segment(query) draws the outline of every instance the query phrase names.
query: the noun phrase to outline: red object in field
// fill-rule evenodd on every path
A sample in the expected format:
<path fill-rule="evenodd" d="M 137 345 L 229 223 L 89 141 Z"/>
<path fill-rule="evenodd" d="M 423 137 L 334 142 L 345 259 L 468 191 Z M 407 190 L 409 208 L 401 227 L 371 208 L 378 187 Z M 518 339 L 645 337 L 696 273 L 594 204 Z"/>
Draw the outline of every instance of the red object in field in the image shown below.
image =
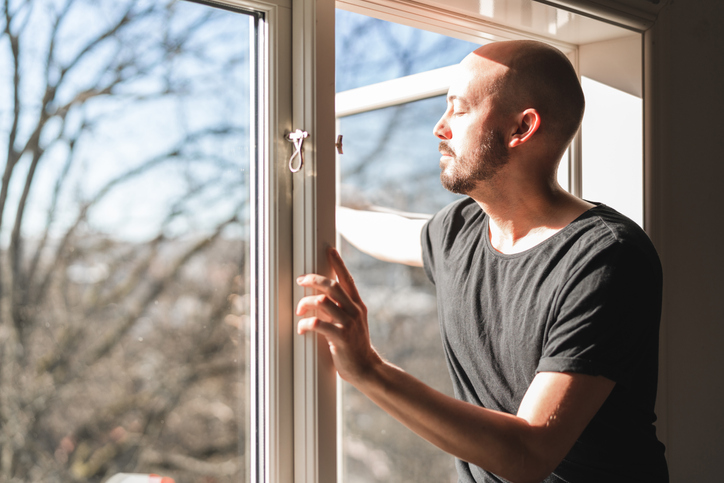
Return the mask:
<path fill-rule="evenodd" d="M 175 483 L 175 482 L 172 478 L 168 477 L 164 477 L 154 474 L 150 474 L 149 477 L 149 483 Z"/>

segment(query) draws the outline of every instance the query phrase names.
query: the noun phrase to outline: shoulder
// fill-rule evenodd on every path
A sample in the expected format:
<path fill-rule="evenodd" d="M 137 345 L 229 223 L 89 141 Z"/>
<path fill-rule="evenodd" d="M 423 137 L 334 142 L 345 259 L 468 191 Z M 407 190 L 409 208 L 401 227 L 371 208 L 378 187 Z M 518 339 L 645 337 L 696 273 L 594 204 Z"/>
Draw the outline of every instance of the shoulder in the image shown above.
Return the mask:
<path fill-rule="evenodd" d="M 567 233 L 559 243 L 567 246 L 559 246 L 567 253 L 564 258 L 571 283 L 587 273 L 596 273 L 600 275 L 599 280 L 603 281 L 613 278 L 622 283 L 644 282 L 653 287 L 660 286 L 663 275 L 660 260 L 652 242 L 642 228 L 628 217 L 605 205 L 598 204 L 565 228 Z"/>
<path fill-rule="evenodd" d="M 599 204 L 587 213 L 591 229 L 590 233 L 583 238 L 590 243 L 601 242 L 605 245 L 610 245 L 614 251 L 618 252 L 625 256 L 633 257 L 660 269 L 660 262 L 655 247 L 646 233 L 637 223 L 614 209 L 603 204 Z"/>
<path fill-rule="evenodd" d="M 632 220 L 626 216 L 612 208 L 604 204 L 598 204 L 588 212 L 591 218 L 597 222 L 618 242 L 627 242 L 650 244 L 648 237 L 640 226 Z"/>

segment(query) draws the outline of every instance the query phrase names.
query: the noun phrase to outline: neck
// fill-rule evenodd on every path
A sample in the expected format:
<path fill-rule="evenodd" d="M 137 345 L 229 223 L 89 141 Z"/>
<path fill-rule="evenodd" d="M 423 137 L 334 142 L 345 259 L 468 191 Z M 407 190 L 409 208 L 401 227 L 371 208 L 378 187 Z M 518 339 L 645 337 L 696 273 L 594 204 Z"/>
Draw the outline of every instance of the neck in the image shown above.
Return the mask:
<path fill-rule="evenodd" d="M 492 247 L 505 254 L 519 253 L 535 246 L 549 238 L 569 224 L 594 205 L 578 198 L 563 190 L 557 182 L 553 181 L 538 187 L 517 183 L 515 190 L 507 190 L 500 186 L 488 186 L 471 195 L 489 217 L 490 237 Z"/>

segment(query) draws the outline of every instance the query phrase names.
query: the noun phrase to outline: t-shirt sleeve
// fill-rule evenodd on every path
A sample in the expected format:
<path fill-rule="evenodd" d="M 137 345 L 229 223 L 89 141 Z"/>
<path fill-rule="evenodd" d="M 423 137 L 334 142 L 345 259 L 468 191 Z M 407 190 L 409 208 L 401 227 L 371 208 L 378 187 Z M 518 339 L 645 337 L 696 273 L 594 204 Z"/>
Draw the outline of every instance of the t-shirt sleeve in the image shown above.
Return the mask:
<path fill-rule="evenodd" d="M 547 329 L 542 355 L 536 372 L 570 372 L 604 376 L 615 381 L 620 381 L 641 355 L 648 340 L 657 340 L 661 301 L 661 273 L 634 248 L 615 242 L 610 246 L 592 256 L 576 270 L 563 285 L 554 305 L 554 313 Z"/>
<path fill-rule="evenodd" d="M 462 213 L 466 206 L 470 204 L 471 199 L 461 199 L 448 205 L 431 217 L 425 224 L 421 232 L 421 242 L 423 261 L 423 266 L 428 279 L 434 284 L 436 283 L 435 276 L 436 268 L 443 264 L 442 260 L 445 248 L 450 245 L 465 218 Z"/>
<path fill-rule="evenodd" d="M 428 278 L 435 285 L 434 269 L 435 263 L 435 258 L 433 252 L 432 242 L 431 237 L 433 237 L 437 231 L 439 223 L 436 220 L 437 215 L 436 215 L 425 223 L 421 232 L 421 242 L 423 263 L 423 267 Z"/>

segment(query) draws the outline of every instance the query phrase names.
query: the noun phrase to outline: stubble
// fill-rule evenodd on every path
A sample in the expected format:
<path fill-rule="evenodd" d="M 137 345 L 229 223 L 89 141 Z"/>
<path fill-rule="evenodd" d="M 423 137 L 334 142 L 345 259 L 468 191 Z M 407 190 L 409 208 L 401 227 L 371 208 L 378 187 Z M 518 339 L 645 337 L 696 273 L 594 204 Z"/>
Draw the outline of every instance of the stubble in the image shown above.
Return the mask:
<path fill-rule="evenodd" d="M 457 156 L 448 141 L 444 140 L 439 143 L 439 151 L 453 158 L 441 171 L 440 178 L 444 188 L 456 194 L 470 194 L 479 183 L 491 180 L 508 160 L 508 154 L 504 137 L 499 130 L 489 130 L 483 134 L 475 149 L 470 154 Z"/>

